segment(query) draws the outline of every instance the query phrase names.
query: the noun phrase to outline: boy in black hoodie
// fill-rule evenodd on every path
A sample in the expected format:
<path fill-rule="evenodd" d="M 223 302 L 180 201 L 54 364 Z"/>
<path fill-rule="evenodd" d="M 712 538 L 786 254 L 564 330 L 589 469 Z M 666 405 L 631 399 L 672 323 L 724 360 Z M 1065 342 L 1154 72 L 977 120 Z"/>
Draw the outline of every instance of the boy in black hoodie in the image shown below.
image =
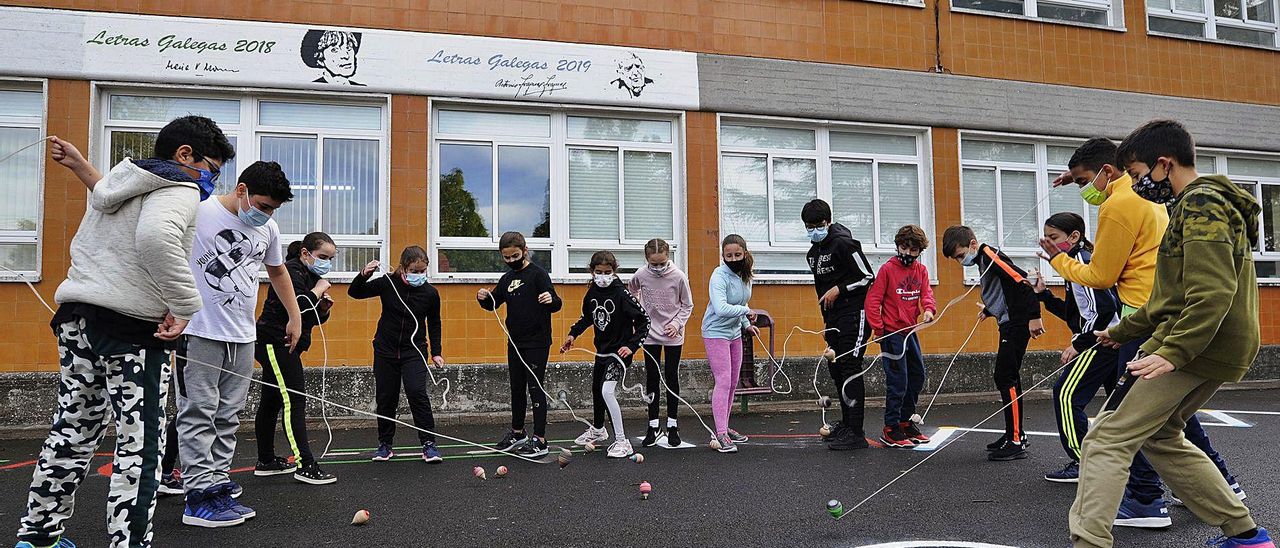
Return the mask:
<path fill-rule="evenodd" d="M 1011 259 L 997 249 L 977 242 L 974 232 L 967 226 L 951 226 L 943 234 L 943 251 L 946 257 L 956 260 L 964 266 L 978 266 L 980 274 L 981 295 L 984 306 L 978 317 L 979 321 L 996 317 L 999 326 L 1000 338 L 994 373 L 994 381 L 1004 404 L 1005 434 L 995 442 L 987 446 L 990 461 L 1008 461 L 1027 458 L 1025 432 L 1022 425 L 1020 370 L 1030 339 L 1042 335 L 1044 331 L 1039 302 L 1032 287 L 1025 282 L 1027 273 L 1015 265 Z"/>
<path fill-rule="evenodd" d="M 606 405 L 613 425 L 616 440 L 608 449 L 607 456 L 611 458 L 624 458 L 635 452 L 624 431 L 621 411 L 616 395 L 617 385 L 622 378 L 625 368 L 631 364 L 635 352 L 643 343 L 649 329 L 649 319 L 644 309 L 615 274 L 619 263 L 610 251 L 598 251 L 591 257 L 589 265 L 594 281 L 584 298 L 581 317 L 572 327 L 568 336 L 560 350 L 562 354 L 571 349 L 576 338 L 594 324 L 594 339 L 597 354 L 617 353 L 617 358 L 610 356 L 596 356 L 592 379 L 594 411 L 593 424 L 583 435 L 584 441 L 594 443 L 607 440 L 608 436 L 603 427 Z"/>
<path fill-rule="evenodd" d="M 863 426 L 865 403 L 865 383 L 861 376 L 847 382 L 846 380 L 862 371 L 865 347 L 872 332 L 864 310 L 867 289 L 874 280 L 874 271 L 862 251 L 860 243 L 845 226 L 832 223 L 832 210 L 824 200 L 816 199 L 804 205 L 801 215 L 812 244 L 807 256 L 825 325 L 828 330 L 824 335 L 828 345 L 839 358 L 828 364 L 829 372 L 839 393 L 842 419 L 830 431 L 828 448 L 832 450 L 847 450 L 867 447 Z"/>

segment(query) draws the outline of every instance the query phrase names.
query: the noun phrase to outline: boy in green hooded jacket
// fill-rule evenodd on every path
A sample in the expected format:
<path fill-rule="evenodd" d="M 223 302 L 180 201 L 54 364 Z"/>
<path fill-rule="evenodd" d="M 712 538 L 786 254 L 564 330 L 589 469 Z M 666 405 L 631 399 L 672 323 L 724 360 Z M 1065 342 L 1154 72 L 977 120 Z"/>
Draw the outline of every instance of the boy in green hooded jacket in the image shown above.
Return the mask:
<path fill-rule="evenodd" d="M 1240 381 L 1256 358 L 1260 344 L 1258 294 L 1251 249 L 1257 243 L 1260 206 L 1255 198 L 1222 175 L 1200 176 L 1194 168 L 1195 148 L 1190 134 L 1177 122 L 1159 119 L 1134 130 L 1119 147 L 1116 160 L 1134 177 L 1133 191 L 1152 202 L 1172 205 L 1169 225 L 1159 247 L 1152 295 L 1147 304 L 1108 330 L 1096 332 L 1101 343 L 1116 347 L 1126 341 L 1150 335 L 1135 360 L 1127 364 L 1128 374 L 1121 382 L 1133 383 L 1129 395 L 1116 405 L 1108 401 L 1083 443 L 1079 488 L 1069 518 L 1072 540 L 1076 547 L 1112 547 L 1111 528 L 1121 500 L 1132 457 L 1141 448 L 1163 479 L 1201 520 L 1224 530 L 1223 546 L 1275 548 L 1265 529 L 1258 529 L 1244 504 L 1235 496 L 1210 459 L 1183 436 L 1183 426 L 1223 383 Z"/>

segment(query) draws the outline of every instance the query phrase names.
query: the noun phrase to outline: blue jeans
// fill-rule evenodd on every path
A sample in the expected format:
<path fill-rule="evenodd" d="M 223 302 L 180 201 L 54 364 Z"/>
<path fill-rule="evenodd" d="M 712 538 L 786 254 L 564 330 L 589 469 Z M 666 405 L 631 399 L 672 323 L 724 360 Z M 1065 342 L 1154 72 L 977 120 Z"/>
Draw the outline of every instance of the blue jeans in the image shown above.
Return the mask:
<path fill-rule="evenodd" d="M 902 355 L 900 359 L 894 360 L 884 357 L 883 362 L 886 389 L 885 426 L 897 426 L 900 422 L 908 420 L 916 411 L 916 406 L 919 395 L 923 388 L 925 376 L 922 352 L 916 335 L 893 334 L 880 341 L 883 354 Z"/>
<path fill-rule="evenodd" d="M 1126 490 L 1126 497 L 1138 499 L 1143 502 L 1149 502 L 1164 497 L 1161 479 L 1142 452 L 1137 452 L 1130 468 L 1130 475 Z M 1197 417 L 1193 416 L 1188 420 L 1183 433 L 1190 442 L 1205 453 L 1214 463 L 1228 484 L 1235 484 L 1236 480 L 1229 472 L 1225 461 L 1219 453 L 1213 448 L 1207 435 Z M 1122 378 L 1127 377 L 1126 364 L 1136 358 L 1140 346 L 1148 340 L 1144 338 L 1139 340 L 1131 341 L 1122 346 L 1117 355 L 1118 372 Z M 1131 378 L 1119 385 L 1113 396 L 1115 401 L 1111 406 L 1117 406 L 1133 385 Z"/>

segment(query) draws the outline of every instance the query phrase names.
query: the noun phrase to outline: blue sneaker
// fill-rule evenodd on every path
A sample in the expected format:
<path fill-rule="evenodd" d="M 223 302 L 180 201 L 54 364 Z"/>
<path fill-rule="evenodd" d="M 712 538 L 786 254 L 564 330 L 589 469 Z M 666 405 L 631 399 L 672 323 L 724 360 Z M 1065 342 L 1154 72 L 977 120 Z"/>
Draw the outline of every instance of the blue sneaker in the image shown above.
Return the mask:
<path fill-rule="evenodd" d="M 1172 523 L 1166 503 L 1163 499 L 1158 499 L 1148 504 L 1144 504 L 1132 497 L 1125 497 L 1122 501 L 1113 525 L 1124 527 L 1157 529 L 1170 527 Z"/>
<path fill-rule="evenodd" d="M 390 444 L 380 443 L 371 460 L 379 462 L 388 461 L 395 456 Z"/>
<path fill-rule="evenodd" d="M 68 539 L 60 537 L 56 543 L 47 547 L 49 548 L 76 548 L 76 545 Z M 26 541 L 19 541 L 15 546 L 15 548 L 41 548 L 43 547 L 38 547 Z"/>
<path fill-rule="evenodd" d="M 245 518 L 230 508 L 226 502 L 230 497 L 217 491 L 217 487 L 204 490 L 194 490 L 186 495 L 185 508 L 183 518 L 183 524 L 209 528 L 216 528 L 234 526 L 244 524 Z"/>
<path fill-rule="evenodd" d="M 443 460 L 434 442 L 428 442 L 423 445 L 422 457 L 425 462 L 435 464 L 441 463 Z"/>
<path fill-rule="evenodd" d="M 227 485 L 229 494 L 233 498 L 238 499 L 243 493 L 243 487 L 235 481 L 229 481 L 224 485 Z"/>
<path fill-rule="evenodd" d="M 1222 536 L 1210 540 L 1206 542 L 1206 546 L 1218 548 L 1277 548 L 1266 529 L 1262 528 L 1258 528 L 1257 533 L 1254 537 L 1248 539 L 1244 539 Z"/>
<path fill-rule="evenodd" d="M 1077 461 L 1071 460 L 1061 470 L 1050 472 L 1045 474 L 1044 479 L 1051 482 L 1060 483 L 1078 483 L 1079 479 L 1079 465 Z"/>
<path fill-rule="evenodd" d="M 239 503 L 234 497 L 234 487 L 238 487 L 233 482 L 229 482 L 220 486 L 216 486 L 210 489 L 216 490 L 220 490 L 220 495 L 225 498 L 224 504 L 233 511 L 242 517 L 247 520 L 256 517 L 256 511 Z"/>

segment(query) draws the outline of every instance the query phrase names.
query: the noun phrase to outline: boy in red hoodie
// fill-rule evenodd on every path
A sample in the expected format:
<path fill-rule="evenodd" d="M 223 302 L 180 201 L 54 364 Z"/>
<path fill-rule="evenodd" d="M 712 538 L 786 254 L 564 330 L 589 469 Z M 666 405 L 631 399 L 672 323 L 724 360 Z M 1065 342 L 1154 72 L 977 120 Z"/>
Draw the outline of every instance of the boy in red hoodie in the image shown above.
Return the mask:
<path fill-rule="evenodd" d="M 899 229 L 894 239 L 898 254 L 882 265 L 866 299 L 866 317 L 878 337 L 885 337 L 879 342 L 885 356 L 883 360 L 886 390 L 885 421 L 881 441 L 890 447 L 910 448 L 919 443 L 927 443 L 930 439 L 920 431 L 913 419 L 919 394 L 924 386 L 925 374 L 922 351 L 916 335 L 910 330 L 918 323 L 917 319 L 923 312 L 923 323 L 931 322 L 936 314 L 936 303 L 931 289 L 927 267 L 917 259 L 928 245 L 928 238 L 920 226 L 908 225 Z"/>

